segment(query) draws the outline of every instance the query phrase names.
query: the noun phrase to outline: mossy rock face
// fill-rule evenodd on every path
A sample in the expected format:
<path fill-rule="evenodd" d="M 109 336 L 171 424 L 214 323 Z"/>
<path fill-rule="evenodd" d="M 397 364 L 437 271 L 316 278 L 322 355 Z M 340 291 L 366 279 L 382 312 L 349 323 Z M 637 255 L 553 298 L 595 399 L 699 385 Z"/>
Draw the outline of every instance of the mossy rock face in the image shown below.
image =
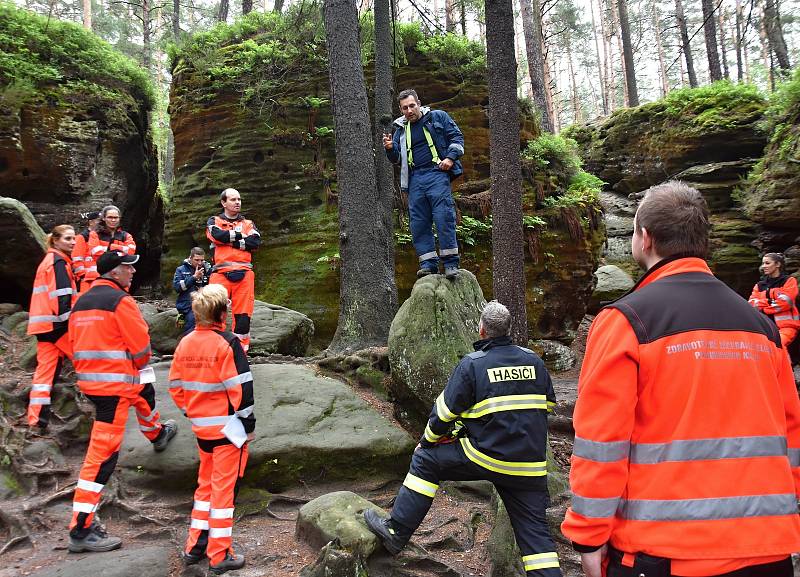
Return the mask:
<path fill-rule="evenodd" d="M 771 227 L 796 231 L 800 230 L 800 71 L 795 71 L 793 79 L 782 87 L 772 98 L 769 117 L 770 138 L 762 160 L 752 174 L 743 190 L 743 200 L 744 210 L 748 217 L 757 222 Z"/>
<path fill-rule="evenodd" d="M 405 418 L 418 425 L 424 423 L 436 398 L 443 389 L 453 369 L 464 355 L 473 351 L 472 343 L 477 340 L 480 314 L 484 301 L 483 294 L 475 276 L 463 269 L 454 281 L 447 280 L 443 275 L 429 275 L 417 281 L 410 296 L 400 308 L 391 325 L 388 339 L 389 355 L 393 382 L 391 391 L 398 407 L 409 414 Z"/>
<path fill-rule="evenodd" d="M 254 254 L 257 298 L 302 312 L 315 322 L 315 346 L 326 346 L 335 331 L 338 318 L 339 286 L 338 208 L 333 128 L 324 40 L 316 33 L 300 30 L 287 42 L 275 17 L 255 16 L 238 24 L 250 26 L 251 34 L 238 37 L 219 28 L 201 49 L 180 51 L 173 59 L 173 78 L 170 111 L 175 143 L 175 178 L 165 232 L 165 257 L 162 261 L 162 283 L 167 286 L 174 270 L 193 245 L 206 245 L 205 226 L 208 217 L 219 212 L 219 191 L 232 185 L 243 194 L 243 213 L 257 224 L 265 244 Z M 489 216 L 489 131 L 487 114 L 488 88 L 481 74 L 466 73 L 461 64 L 443 64 L 418 48 L 416 40 L 405 38 L 404 58 L 396 71 L 396 88 L 416 87 L 424 104 L 448 111 L 465 134 L 464 176 L 453 183 L 459 214 L 485 219 Z M 583 221 L 591 211 L 585 210 L 576 216 L 586 235 L 573 236 L 558 209 L 549 209 L 547 235 L 542 234 L 540 258 L 525 257 L 531 335 L 568 340 L 581 318 L 592 287 L 592 276 L 604 238 L 602 228 Z M 412 245 L 398 222 L 407 220 L 404 207 L 396 207 L 396 280 L 400 303 L 410 294 L 418 264 Z M 491 294 L 491 234 L 460 242 L 461 266 L 475 274 L 486 294 Z M 554 194 L 543 185 L 547 177 L 525 173 L 525 215 L 539 214 L 541 197 Z M 521 145 L 538 134 L 533 115 L 521 112 Z M 272 60 L 249 59 L 258 52 L 276 50 L 275 45 L 287 46 Z M 280 80 L 279 92 L 269 84 Z M 304 46 L 293 55 L 293 45 Z M 368 64 L 365 76 L 372 78 Z"/>
<path fill-rule="evenodd" d="M 696 165 L 732 161 L 750 157 L 759 157 L 766 143 L 766 137 L 758 131 L 757 126 L 766 108 L 766 99 L 752 86 L 720 82 L 700 88 L 674 91 L 665 99 L 633 108 L 620 109 L 606 119 L 567 130 L 568 134 L 582 146 L 585 169 L 608 183 L 610 189 L 624 194 L 639 192 Z"/>

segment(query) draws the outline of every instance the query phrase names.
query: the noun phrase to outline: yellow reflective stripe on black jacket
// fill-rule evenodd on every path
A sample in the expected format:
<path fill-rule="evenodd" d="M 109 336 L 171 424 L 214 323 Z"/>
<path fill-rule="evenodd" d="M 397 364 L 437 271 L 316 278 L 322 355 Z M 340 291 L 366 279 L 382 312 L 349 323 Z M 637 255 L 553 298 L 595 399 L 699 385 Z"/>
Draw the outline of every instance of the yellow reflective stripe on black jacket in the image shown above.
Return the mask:
<path fill-rule="evenodd" d="M 508 395 L 488 398 L 475 404 L 466 411 L 462 412 L 460 416 L 464 418 L 478 418 L 488 414 L 504 411 L 532 409 L 548 410 L 548 404 L 546 395 L 542 394 L 523 394 L 521 395 Z"/>

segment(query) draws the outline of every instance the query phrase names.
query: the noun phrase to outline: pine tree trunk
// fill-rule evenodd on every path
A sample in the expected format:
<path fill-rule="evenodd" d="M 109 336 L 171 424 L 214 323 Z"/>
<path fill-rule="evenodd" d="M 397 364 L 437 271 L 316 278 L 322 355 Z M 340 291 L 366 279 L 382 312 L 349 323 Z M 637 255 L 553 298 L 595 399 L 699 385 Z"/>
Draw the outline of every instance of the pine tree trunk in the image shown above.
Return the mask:
<path fill-rule="evenodd" d="M 465 0 L 459 0 L 460 8 L 460 20 L 462 35 L 466 36 L 467 34 L 466 8 L 466 4 Z"/>
<path fill-rule="evenodd" d="M 629 106 L 639 106 L 639 100 L 635 72 L 635 66 L 633 56 L 633 52 L 630 34 L 630 26 L 627 11 L 627 0 L 617 0 L 618 4 L 620 28 L 623 47 L 623 55 L 626 83 L 626 87 Z"/>
<path fill-rule="evenodd" d="M 785 71 L 790 69 L 787 46 L 783 35 L 782 26 L 778 12 L 776 0 L 765 0 L 764 13 L 765 26 L 770 48 L 777 59 L 779 67 Z"/>
<path fill-rule="evenodd" d="M 520 0 L 520 10 L 524 34 L 528 69 L 531 80 L 531 87 L 533 94 L 533 100 L 541 119 L 541 127 L 544 132 L 553 133 L 553 125 L 551 116 L 548 109 L 545 78 L 541 22 L 541 18 L 538 0 Z"/>
<path fill-rule="evenodd" d="M 489 93 L 490 165 L 493 225 L 492 230 L 493 262 L 493 292 L 496 299 L 508 307 L 512 317 L 511 336 L 515 343 L 527 346 L 528 336 L 525 295 L 526 285 L 524 266 L 524 251 L 520 149 L 520 134 L 516 84 L 516 61 L 514 51 L 514 26 L 512 0 L 486 0 L 487 57 Z"/>
<path fill-rule="evenodd" d="M 575 70 L 573 61 L 572 46 L 571 38 L 568 36 L 569 32 L 566 32 L 567 36 L 565 40 L 566 44 L 568 70 L 570 78 L 571 96 L 573 115 L 573 123 L 578 123 L 582 122 L 582 113 Z"/>
<path fill-rule="evenodd" d="M 730 79 L 730 74 L 727 56 L 726 36 L 725 32 L 726 30 L 725 21 L 725 12 L 721 8 L 719 12 L 720 48 L 722 58 L 723 76 L 726 79 Z"/>
<path fill-rule="evenodd" d="M 445 31 L 449 33 L 455 33 L 456 28 L 455 11 L 456 11 L 455 4 L 455 0 L 445 0 Z"/>
<path fill-rule="evenodd" d="M 601 96 L 603 114 L 608 116 L 609 112 L 607 88 L 606 83 L 606 76 L 601 62 L 600 49 L 596 26 L 596 21 L 594 11 L 594 0 L 589 0 L 590 6 L 591 21 L 592 25 L 591 31 L 595 42 L 595 52 Z"/>
<path fill-rule="evenodd" d="M 665 56 L 662 37 L 660 17 L 655 0 L 651 1 L 652 19 L 657 47 L 657 51 L 659 63 L 659 73 L 661 84 L 661 93 L 662 97 L 667 95 L 669 92 L 669 81 L 667 75 L 665 60 Z"/>
<path fill-rule="evenodd" d="M 145 70 L 149 71 L 151 62 L 151 22 L 150 5 L 149 0 L 142 0 L 141 8 L 142 10 L 142 65 Z"/>
<path fill-rule="evenodd" d="M 393 239 L 390 225 L 391 215 L 384 214 L 384 200 L 378 192 L 366 89 L 361 60 L 358 13 L 354 0 L 324 0 L 324 17 L 329 65 L 330 91 L 334 120 L 340 239 L 340 308 L 337 329 L 329 350 L 335 353 L 385 345 L 396 307 L 393 263 L 390 258 Z"/>
<path fill-rule="evenodd" d="M 547 112 L 554 134 L 559 131 L 558 119 L 556 113 L 553 96 L 553 88 L 554 82 L 552 78 L 551 69 L 549 59 L 549 54 L 543 47 L 544 65 L 544 92 L 546 100 Z"/>
<path fill-rule="evenodd" d="M 395 284 L 393 215 L 395 192 L 394 169 L 384 153 L 383 142 L 383 132 L 390 132 L 393 110 L 394 98 L 392 22 L 392 0 L 374 0 L 375 57 L 374 119 L 375 147 L 375 164 L 379 206 L 379 215 L 382 220 L 381 227 L 385 230 L 389 240 L 382 247 L 376 247 L 376 251 L 382 250 L 381 258 L 389 270 L 390 277 L 388 303 L 393 317 L 398 305 L 397 289 Z"/>
<path fill-rule="evenodd" d="M 229 0 L 220 0 L 220 3 L 217 16 L 217 20 L 220 22 L 225 22 L 227 19 L 229 8 Z"/>
<path fill-rule="evenodd" d="M 611 43 L 611 25 L 608 21 L 608 9 L 604 4 L 604 0 L 598 0 L 601 29 L 603 40 L 603 54 L 606 85 L 606 92 L 608 99 L 608 112 L 611 113 L 616 109 L 616 86 L 615 73 L 613 65 L 613 55 Z"/>
<path fill-rule="evenodd" d="M 616 37 L 617 41 L 617 47 L 620 57 L 620 64 L 622 72 L 623 88 L 623 105 L 626 107 L 630 106 L 629 99 L 629 95 L 627 85 L 627 79 L 626 64 L 624 56 L 624 49 L 622 40 L 622 36 L 620 28 L 618 4 L 616 0 L 611 0 L 611 12 L 612 26 L 613 33 Z"/>
<path fill-rule="evenodd" d="M 714 17 L 714 0 L 701 0 L 702 12 L 704 20 L 704 32 L 710 78 L 711 82 L 717 81 L 722 79 L 722 74 L 717 43 L 716 30 L 716 21 Z"/>
<path fill-rule="evenodd" d="M 273 12 L 277 13 L 281 13 L 284 4 L 284 0 L 275 0 L 275 2 L 273 8 Z"/>
<path fill-rule="evenodd" d="M 174 39 L 177 40 L 180 36 L 180 0 L 173 0 L 172 26 L 172 30 Z"/>
<path fill-rule="evenodd" d="M 242 0 L 242 14 L 244 15 L 248 14 L 252 11 L 253 5 L 253 0 Z"/>
<path fill-rule="evenodd" d="M 743 41 L 742 37 L 743 31 L 743 9 L 741 0 L 736 0 L 735 36 L 735 45 L 737 65 L 737 82 L 743 82 L 744 70 L 742 53 L 743 47 Z"/>
<path fill-rule="evenodd" d="M 84 29 L 88 30 L 92 30 L 92 5 L 91 0 L 83 0 L 82 4 L 83 8 L 82 15 L 82 24 Z"/>
<path fill-rule="evenodd" d="M 675 0 L 676 10 L 676 18 L 680 32 L 682 48 L 686 64 L 686 70 L 689 80 L 689 85 L 693 88 L 698 86 L 697 76 L 695 72 L 692 53 L 685 15 L 684 12 L 682 0 Z"/>

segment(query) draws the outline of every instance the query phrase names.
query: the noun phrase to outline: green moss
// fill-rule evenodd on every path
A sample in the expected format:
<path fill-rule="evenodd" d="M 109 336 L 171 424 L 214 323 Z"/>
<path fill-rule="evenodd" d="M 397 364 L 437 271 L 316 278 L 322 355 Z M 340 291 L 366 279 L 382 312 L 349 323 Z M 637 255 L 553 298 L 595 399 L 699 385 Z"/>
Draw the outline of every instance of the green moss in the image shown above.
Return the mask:
<path fill-rule="evenodd" d="M 9 3 L 1 2 L 0 10 L 0 86 L 6 87 L 0 93 L 0 100 L 7 104 L 12 100 L 15 105 L 35 96 L 37 91 L 47 88 L 65 87 L 67 95 L 79 87 L 96 98 L 111 100 L 132 96 L 149 110 L 155 102 L 153 85 L 146 72 L 133 61 L 115 50 L 111 46 L 77 24 L 44 17 L 16 7 Z"/>

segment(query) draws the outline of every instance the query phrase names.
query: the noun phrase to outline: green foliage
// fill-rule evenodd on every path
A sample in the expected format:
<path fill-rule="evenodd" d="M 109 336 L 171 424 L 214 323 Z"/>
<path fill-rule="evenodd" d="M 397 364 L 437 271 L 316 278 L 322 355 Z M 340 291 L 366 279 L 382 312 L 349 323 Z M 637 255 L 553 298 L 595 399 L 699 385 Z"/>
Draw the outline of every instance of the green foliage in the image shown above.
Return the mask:
<path fill-rule="evenodd" d="M 437 35 L 424 38 L 418 42 L 417 49 L 428 57 L 435 63 L 441 66 L 459 71 L 465 77 L 481 77 L 485 74 L 486 66 L 486 56 L 484 48 L 480 43 L 469 40 L 467 37 L 451 33 L 443 35 Z"/>
<path fill-rule="evenodd" d="M 4 102 L 20 103 L 41 89 L 61 87 L 71 82 L 74 89 L 80 81 L 83 87 L 92 89 L 94 96 L 103 96 L 113 100 L 124 94 L 130 94 L 148 109 L 152 108 L 155 102 L 155 92 L 147 73 L 133 61 L 114 50 L 110 45 L 76 24 L 40 16 L 0 1 L 0 18 L 3 22 L 0 32 L 0 86 L 4 87 L 1 94 Z"/>
<path fill-rule="evenodd" d="M 395 27 L 395 34 L 401 38 L 404 47 L 415 48 L 422 42 L 425 37 L 418 23 L 410 22 L 408 23 L 397 23 Z"/>
<path fill-rule="evenodd" d="M 754 115 L 762 114 L 766 100 L 755 85 L 734 83 L 724 80 L 696 88 L 688 88 L 672 91 L 662 101 L 653 104 L 663 106 L 666 114 L 671 117 L 688 123 L 692 132 L 707 133 L 716 130 L 727 130 L 752 121 Z"/>
<path fill-rule="evenodd" d="M 490 238 L 492 229 L 492 219 L 491 214 L 483 220 L 479 220 L 463 214 L 461 218 L 461 223 L 456 226 L 456 235 L 462 242 L 470 246 L 474 246 L 479 238 Z"/>
<path fill-rule="evenodd" d="M 523 215 L 523 227 L 530 229 L 534 229 L 537 227 L 545 227 L 547 223 L 544 219 L 538 216 L 532 215 Z"/>
<path fill-rule="evenodd" d="M 580 169 L 581 163 L 578 153 L 578 146 L 575 140 L 545 132 L 538 137 L 530 141 L 522 153 L 522 157 L 533 161 L 533 167 L 536 172 L 546 171 L 564 175 L 567 181 L 574 177 Z"/>

